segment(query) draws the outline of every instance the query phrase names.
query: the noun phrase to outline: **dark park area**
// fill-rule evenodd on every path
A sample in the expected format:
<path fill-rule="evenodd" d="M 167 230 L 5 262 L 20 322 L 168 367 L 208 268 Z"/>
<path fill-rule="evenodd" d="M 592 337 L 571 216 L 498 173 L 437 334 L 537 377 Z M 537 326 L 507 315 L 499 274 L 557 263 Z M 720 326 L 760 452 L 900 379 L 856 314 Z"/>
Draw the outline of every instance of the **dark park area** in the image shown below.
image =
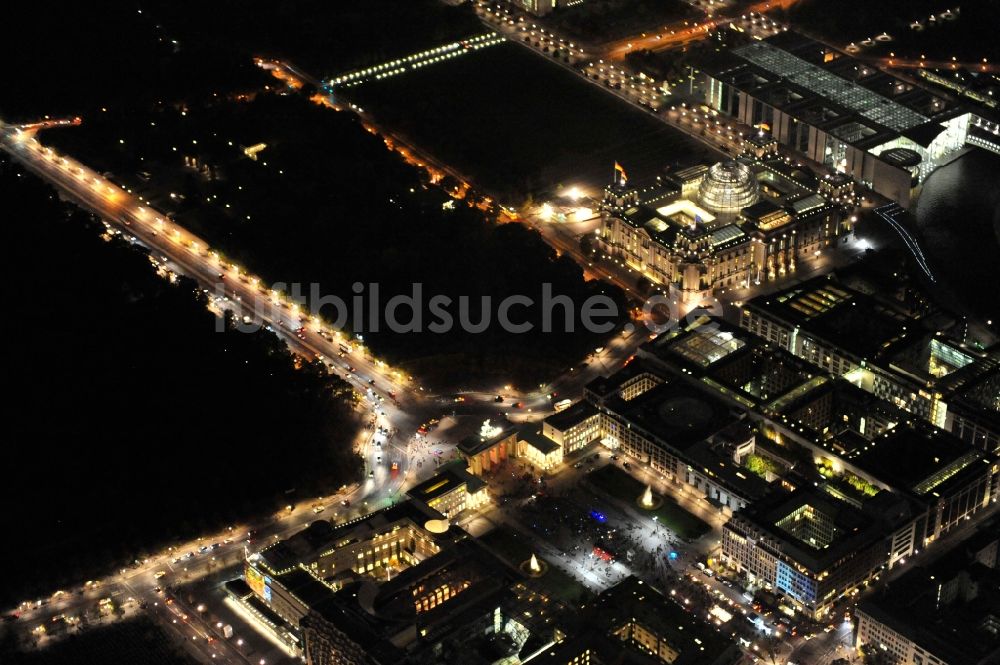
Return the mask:
<path fill-rule="evenodd" d="M 30 223 L 12 224 L 7 231 L 8 247 L 19 248 L 4 263 L 4 280 L 33 292 L 21 294 L 30 311 L 29 331 L 6 361 L 7 378 L 23 388 L 10 397 L 8 467 L 20 472 L 8 475 L 0 492 L 8 509 L 0 520 L 4 533 L 15 534 L 17 545 L 3 549 L 3 563 L 15 570 L 32 570 L 11 580 L 1 594 L 5 605 L 59 587 L 72 586 L 172 542 L 271 512 L 298 497 L 329 493 L 360 476 L 360 463 L 352 448 L 360 423 L 351 389 L 319 364 L 304 364 L 293 358 L 284 343 L 271 333 L 217 332 L 217 318 L 206 309 L 204 296 L 188 279 L 165 280 L 157 257 L 135 247 L 80 210 L 59 201 L 52 190 L 3 159 L 0 163 L 0 190 L 4 199 L 31 210 Z M 46 262 L 35 260 L 44 249 Z"/>
<path fill-rule="evenodd" d="M 389 331 L 357 330 L 376 354 L 434 386 L 514 384 L 533 386 L 572 364 L 606 339 L 607 334 L 582 329 L 581 306 L 592 295 L 607 295 L 617 306 L 611 324 L 621 321 L 627 308 L 618 288 L 584 280 L 579 265 L 547 246 L 538 233 L 518 223 L 497 224 L 497 211 L 468 206 L 470 198 L 454 201 L 421 170 L 386 149 L 382 138 L 366 130 L 354 115 L 313 104 L 300 95 L 265 94 L 247 102 L 211 102 L 184 110 L 165 109 L 142 116 L 109 114 L 106 120 L 52 134 L 54 143 L 98 168 L 120 174 L 122 181 L 237 262 L 270 282 L 318 284 L 323 293 L 351 302 L 353 283 L 378 284 L 383 304 L 395 295 L 412 293 L 414 283 L 420 282 L 426 298 L 441 294 L 457 302 L 465 295 L 474 309 L 470 321 L 480 321 L 482 297 L 491 299 L 493 309 L 507 295 L 522 294 L 537 301 L 524 315 L 534 330 L 517 334 L 493 325 L 479 335 L 455 328 L 442 334 L 424 330 L 400 336 Z M 542 284 L 550 284 L 552 294 L 568 296 L 575 304 L 574 331 L 561 326 L 543 334 Z M 241 148 L 259 143 L 267 144 L 254 161 Z"/>

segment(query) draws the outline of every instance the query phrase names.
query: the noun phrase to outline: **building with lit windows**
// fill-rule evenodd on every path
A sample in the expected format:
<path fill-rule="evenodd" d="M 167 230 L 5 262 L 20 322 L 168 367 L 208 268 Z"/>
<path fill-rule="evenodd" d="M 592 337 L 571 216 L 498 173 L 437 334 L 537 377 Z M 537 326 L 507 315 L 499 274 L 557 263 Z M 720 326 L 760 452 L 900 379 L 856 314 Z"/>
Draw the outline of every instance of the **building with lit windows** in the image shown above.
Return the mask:
<path fill-rule="evenodd" d="M 760 434 L 797 461 L 794 476 L 803 480 L 792 496 L 774 491 L 732 516 L 723 533 L 723 555 L 729 565 L 758 584 L 775 587 L 796 600 L 797 609 L 818 616 L 841 596 L 872 582 L 886 570 L 903 564 L 948 533 L 989 512 L 997 503 L 1000 469 L 997 457 L 916 419 L 845 380 L 818 376 L 819 381 L 788 382 L 778 398 L 752 407 Z"/>
<path fill-rule="evenodd" d="M 785 32 L 735 48 L 704 66 L 704 102 L 712 108 L 747 125 L 762 128 L 771 133 L 779 143 L 844 174 L 905 207 L 909 205 L 913 189 L 967 143 L 1000 152 L 994 123 L 909 80 L 900 79 L 835 49 L 792 32 Z"/>
<path fill-rule="evenodd" d="M 671 597 L 634 577 L 629 577 L 605 591 L 578 611 L 580 616 L 575 627 L 564 639 L 550 645 L 531 658 L 523 661 L 524 665 L 734 665 L 742 660 L 743 655 L 729 635 L 702 621 Z"/>
<path fill-rule="evenodd" d="M 907 496 L 926 509 L 927 516 L 921 541 L 926 545 L 996 505 L 1000 490 L 1000 464 L 997 457 L 972 447 L 943 430 L 925 426 L 913 427 L 901 425 L 863 442 L 839 455 L 840 472 L 849 472 L 875 490 L 885 488 Z"/>
<path fill-rule="evenodd" d="M 561 446 L 565 454 L 574 452 L 600 438 L 599 419 L 599 413 L 594 405 L 586 401 L 580 401 L 561 412 L 556 413 L 544 419 L 542 423 L 542 434 Z"/>
<path fill-rule="evenodd" d="M 597 430 L 596 411 L 578 405 L 562 413 L 558 413 L 541 423 L 530 423 L 517 427 L 508 421 L 485 422 L 477 433 L 463 439 L 459 444 L 458 449 L 465 459 L 470 472 L 477 475 L 483 475 L 495 472 L 508 459 L 515 458 L 531 464 L 539 470 L 548 471 L 562 464 L 565 453 L 577 450 L 596 438 Z"/>
<path fill-rule="evenodd" d="M 765 340 L 745 330 L 703 317 L 685 327 L 666 332 L 641 347 L 635 359 L 616 375 L 596 379 L 585 387 L 585 400 L 598 409 L 601 443 L 643 465 L 668 482 L 683 483 L 732 516 L 724 532 L 723 551 L 728 564 L 760 585 L 774 588 L 795 599 L 798 610 L 819 618 L 840 598 L 877 580 L 886 570 L 904 564 L 946 534 L 995 508 L 1000 486 L 1000 469 L 996 456 L 910 415 L 901 407 L 786 350 L 775 333 Z M 890 316 L 890 323 L 874 321 L 871 329 L 895 337 L 905 324 Z M 770 460 L 765 466 L 775 472 L 752 471 L 746 460 L 752 455 Z M 859 343 L 880 345 L 883 339 L 875 334 Z"/>
<path fill-rule="evenodd" d="M 484 506 L 489 500 L 486 483 L 480 478 L 468 472 L 463 465 L 453 463 L 445 466 L 432 477 L 407 491 L 407 496 L 423 503 L 447 518 L 452 518 L 467 509 L 471 510 Z"/>
<path fill-rule="evenodd" d="M 999 522 L 994 521 L 991 529 L 986 529 L 959 544 L 932 564 L 915 568 L 875 595 L 865 599 L 859 604 L 856 614 L 855 647 L 876 654 L 882 653 L 887 661 L 896 665 L 983 665 L 1000 662 L 1000 576 L 996 554 Z"/>
<path fill-rule="evenodd" d="M 986 451 L 1000 451 L 1000 420 L 995 388 L 1000 384 L 1000 349 L 977 349 L 948 334 L 955 321 L 914 314 L 892 304 L 855 290 L 830 275 L 816 278 L 768 296 L 755 298 L 743 305 L 740 322 L 741 327 L 833 375 L 843 377 L 880 398 L 958 436 Z"/>
<path fill-rule="evenodd" d="M 564 451 L 561 445 L 544 434 L 542 423 L 527 423 L 519 429 L 518 438 L 519 452 L 521 457 L 539 470 L 547 471 L 557 466 L 563 462 Z"/>
<path fill-rule="evenodd" d="M 310 602 L 304 598 L 295 601 L 295 589 L 304 588 L 311 592 L 323 587 L 335 590 L 356 579 L 378 578 L 400 572 L 440 552 L 443 546 L 461 536 L 462 531 L 448 525 L 442 514 L 420 502 L 406 501 L 334 527 L 326 520 L 318 520 L 291 537 L 277 542 L 246 559 L 244 578 L 256 595 L 290 624 L 297 626 Z"/>
<path fill-rule="evenodd" d="M 334 527 L 322 519 L 294 535 L 246 558 L 244 580 L 229 585 L 232 595 L 310 665 L 431 665 L 453 653 L 456 662 L 489 665 L 495 660 L 481 655 L 494 649 L 505 649 L 515 656 L 524 648 L 531 654 L 558 638 L 556 621 L 563 606 L 525 588 L 532 583 L 513 566 L 499 558 L 420 499 L 413 499 Z M 445 470 L 449 482 L 468 483 L 479 479 Z M 432 501 L 445 495 L 424 487 L 416 493 Z"/>
<path fill-rule="evenodd" d="M 586 401 L 599 407 L 603 406 L 608 399 L 618 397 L 625 401 L 630 401 L 664 382 L 664 377 L 642 363 L 632 362 L 611 376 L 597 377 L 584 386 L 583 394 Z"/>
<path fill-rule="evenodd" d="M 304 658 L 307 665 L 428 665 L 442 661 L 446 653 L 469 642 L 478 642 L 479 636 L 493 633 L 498 610 L 511 596 L 511 587 L 517 582 L 517 574 L 475 540 L 467 537 L 450 544 L 439 553 L 391 578 L 354 582 L 314 604 L 303 622 Z M 486 665 L 490 660 L 458 658 L 455 662 Z"/>
<path fill-rule="evenodd" d="M 732 512 L 765 495 L 769 490 L 769 483 L 741 467 L 742 458 L 753 451 L 753 437 L 742 416 L 707 386 L 699 387 L 680 377 L 658 376 L 654 382 L 650 372 L 635 362 L 618 374 L 594 380 L 586 387 L 587 397 L 599 410 L 599 434 L 603 445 L 628 456 L 668 481 L 686 485 L 722 511 Z"/>
<path fill-rule="evenodd" d="M 510 0 L 512 4 L 536 16 L 544 16 L 561 7 L 572 4 L 573 0 Z"/>
<path fill-rule="evenodd" d="M 849 199 L 840 200 L 840 189 L 828 198 L 820 193 L 820 186 L 812 176 L 779 160 L 757 159 L 754 145 L 748 144 L 745 158 L 676 171 L 660 177 L 655 185 L 642 189 L 628 186 L 621 178 L 605 189 L 602 207 L 602 225 L 598 237 L 600 249 L 607 255 L 622 262 L 685 303 L 697 304 L 717 290 L 760 283 L 794 273 L 800 263 L 852 233 L 852 221 L 841 213 Z"/>
<path fill-rule="evenodd" d="M 727 565 L 760 586 L 781 591 L 797 610 L 819 620 L 825 616 L 838 599 L 873 582 L 880 574 L 906 558 L 890 559 L 893 548 L 911 554 L 921 546 L 915 536 L 916 526 L 922 518 L 921 511 L 904 498 L 885 491 L 858 505 L 835 497 L 816 488 L 803 488 L 789 494 L 775 494 L 734 514 L 723 528 L 722 559 Z"/>

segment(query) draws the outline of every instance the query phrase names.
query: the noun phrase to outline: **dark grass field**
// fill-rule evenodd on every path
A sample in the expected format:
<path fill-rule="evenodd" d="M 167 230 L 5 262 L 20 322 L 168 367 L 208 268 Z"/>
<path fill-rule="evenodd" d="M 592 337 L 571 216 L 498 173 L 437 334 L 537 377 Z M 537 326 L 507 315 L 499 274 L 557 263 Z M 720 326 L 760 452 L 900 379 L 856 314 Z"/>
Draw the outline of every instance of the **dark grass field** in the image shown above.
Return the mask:
<path fill-rule="evenodd" d="M 485 190 L 513 200 L 527 192 L 538 192 L 560 185 L 579 184 L 599 188 L 611 180 L 614 161 L 621 162 L 634 182 L 652 179 L 665 165 L 680 161 L 687 162 L 709 153 L 703 145 L 567 70 L 513 43 L 507 43 L 419 70 L 352 89 L 348 94 L 381 124 L 399 132 L 438 159 L 452 165 Z"/>
<path fill-rule="evenodd" d="M 121 622 L 76 634 L 72 634 L 40 650 L 30 647 L 20 650 L 8 643 L 0 647 L 0 662 L 21 665 L 81 665 L 91 663 L 114 665 L 138 664 L 149 665 L 193 665 L 198 662 L 187 654 L 180 645 L 147 618 L 139 618 Z"/>

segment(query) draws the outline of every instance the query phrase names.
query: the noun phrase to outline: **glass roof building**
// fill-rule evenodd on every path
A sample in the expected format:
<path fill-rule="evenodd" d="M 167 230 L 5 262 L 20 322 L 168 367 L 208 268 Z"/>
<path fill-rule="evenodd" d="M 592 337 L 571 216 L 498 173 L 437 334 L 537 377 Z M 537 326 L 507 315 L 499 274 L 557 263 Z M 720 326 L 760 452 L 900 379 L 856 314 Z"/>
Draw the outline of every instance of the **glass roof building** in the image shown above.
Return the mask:
<path fill-rule="evenodd" d="M 743 288 L 794 273 L 799 263 L 853 230 L 835 197 L 820 193 L 817 181 L 804 171 L 779 159 L 758 160 L 752 147 L 737 160 L 672 169 L 658 177 L 655 185 L 641 189 L 614 183 L 605 188 L 598 242 L 600 251 L 643 276 L 665 293 L 664 288 L 684 306 L 700 303 L 717 289 Z"/>
<path fill-rule="evenodd" d="M 765 42 L 756 42 L 734 50 L 735 54 L 771 73 L 824 97 L 865 118 L 897 132 L 902 132 L 929 122 L 930 118 L 859 84 L 844 78 L 821 67 Z"/>
<path fill-rule="evenodd" d="M 757 203 L 760 197 L 759 185 L 755 175 L 747 165 L 734 160 L 714 164 L 707 172 L 698 190 L 698 201 L 708 209 L 721 213 L 739 213 L 741 209 Z"/>
<path fill-rule="evenodd" d="M 833 171 L 837 171 L 905 207 L 909 205 L 915 186 L 965 144 L 975 113 L 916 81 L 904 80 L 828 46 L 792 32 L 783 32 L 770 38 L 734 48 L 705 63 L 702 80 L 697 83 L 707 105 L 745 125 L 768 132 L 780 144 Z M 906 149 L 909 163 L 900 165 L 898 148 Z"/>

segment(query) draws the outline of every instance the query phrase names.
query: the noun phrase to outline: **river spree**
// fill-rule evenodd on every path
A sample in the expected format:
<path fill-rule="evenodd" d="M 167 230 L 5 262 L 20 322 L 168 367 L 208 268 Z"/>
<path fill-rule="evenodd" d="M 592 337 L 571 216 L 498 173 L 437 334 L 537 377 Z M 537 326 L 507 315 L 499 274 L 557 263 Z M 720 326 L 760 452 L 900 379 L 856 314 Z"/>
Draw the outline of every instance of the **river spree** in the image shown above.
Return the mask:
<path fill-rule="evenodd" d="M 980 149 L 975 149 L 934 172 L 926 181 L 917 203 L 915 212 L 922 245 L 947 297 L 953 299 L 951 307 L 996 320 L 1000 317 L 1000 189 L 1000 156 Z"/>

